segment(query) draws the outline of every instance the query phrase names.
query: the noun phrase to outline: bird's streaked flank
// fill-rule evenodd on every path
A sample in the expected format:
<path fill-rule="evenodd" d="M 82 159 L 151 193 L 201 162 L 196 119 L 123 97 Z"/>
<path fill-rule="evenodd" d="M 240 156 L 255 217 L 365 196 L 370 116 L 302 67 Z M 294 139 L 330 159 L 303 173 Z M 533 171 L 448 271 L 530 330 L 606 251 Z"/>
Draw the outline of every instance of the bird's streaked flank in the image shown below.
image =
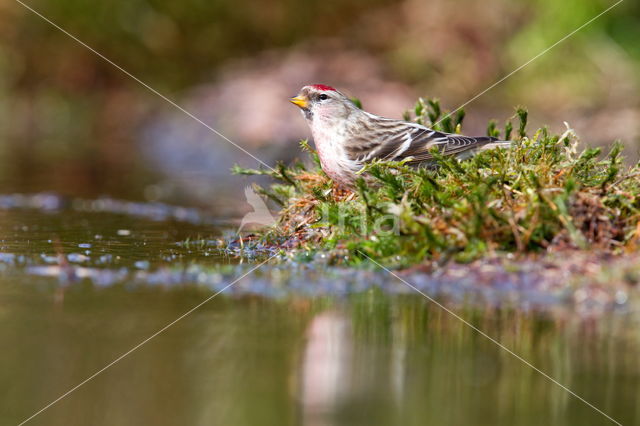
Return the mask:
<path fill-rule="evenodd" d="M 359 108 L 346 96 L 334 88 L 326 85 L 316 84 L 303 87 L 297 97 L 291 98 L 291 102 L 300 107 L 311 130 L 323 171 L 339 185 L 347 187 L 353 186 L 359 171 L 367 163 L 377 159 L 406 162 L 413 165 L 432 164 L 434 159 L 432 150 L 436 149 L 443 155 L 464 159 L 484 150 L 499 147 L 510 147 L 511 141 L 501 141 L 491 136 L 470 137 L 437 131 L 417 123 L 381 117 L 367 112 Z"/>

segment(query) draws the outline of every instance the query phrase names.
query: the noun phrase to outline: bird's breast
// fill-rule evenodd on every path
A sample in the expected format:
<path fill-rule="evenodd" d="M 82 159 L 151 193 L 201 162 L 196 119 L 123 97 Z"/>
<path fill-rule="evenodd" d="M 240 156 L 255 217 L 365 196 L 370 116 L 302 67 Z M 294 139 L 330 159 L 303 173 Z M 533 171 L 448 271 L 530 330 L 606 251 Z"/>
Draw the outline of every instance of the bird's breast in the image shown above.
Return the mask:
<path fill-rule="evenodd" d="M 347 185 L 351 183 L 355 177 L 354 173 L 356 166 L 352 160 L 347 156 L 344 147 L 346 134 L 338 129 L 333 129 L 321 127 L 312 129 L 312 133 L 322 168 L 325 173 L 333 180 L 340 184 Z"/>

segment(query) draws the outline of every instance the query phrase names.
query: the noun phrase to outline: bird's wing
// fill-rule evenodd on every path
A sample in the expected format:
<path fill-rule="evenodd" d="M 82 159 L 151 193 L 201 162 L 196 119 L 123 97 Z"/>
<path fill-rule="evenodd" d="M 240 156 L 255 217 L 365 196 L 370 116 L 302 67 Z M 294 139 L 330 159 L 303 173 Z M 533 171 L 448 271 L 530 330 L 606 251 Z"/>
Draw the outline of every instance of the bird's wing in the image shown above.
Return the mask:
<path fill-rule="evenodd" d="M 354 142 L 347 150 L 353 160 L 366 162 L 376 159 L 398 161 L 412 157 L 408 160 L 408 164 L 425 162 L 434 159 L 430 151 L 436 146 L 443 155 L 457 155 L 480 147 L 498 139 L 491 137 L 470 137 L 436 131 L 424 126 L 413 123 L 404 122 L 399 120 L 385 120 L 383 126 L 375 125 L 371 126 L 380 130 L 368 135 L 358 135 L 354 138 Z"/>

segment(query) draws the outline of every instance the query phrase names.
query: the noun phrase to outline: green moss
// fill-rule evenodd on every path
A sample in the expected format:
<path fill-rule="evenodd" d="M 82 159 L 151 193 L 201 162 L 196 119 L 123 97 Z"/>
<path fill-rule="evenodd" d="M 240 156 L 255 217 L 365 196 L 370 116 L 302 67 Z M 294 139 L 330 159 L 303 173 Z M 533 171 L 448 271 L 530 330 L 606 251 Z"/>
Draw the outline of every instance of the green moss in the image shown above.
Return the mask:
<path fill-rule="evenodd" d="M 269 175 L 278 182 L 259 191 L 282 206 L 277 226 L 260 233 L 260 244 L 285 242 L 306 254 L 323 252 L 336 261 L 358 262 L 366 255 L 392 266 L 406 266 L 424 261 L 453 259 L 465 262 L 498 252 L 535 253 L 551 248 L 594 249 L 614 251 L 626 248 L 635 249 L 640 208 L 640 183 L 637 177 L 639 167 L 625 168 L 622 161 L 622 144 L 614 144 L 608 156 L 601 158 L 598 149 L 579 150 L 577 138 L 569 128 L 563 135 L 551 135 L 543 127 L 528 138 L 526 130 L 527 111 L 519 107 L 516 113 L 518 138 L 512 149 L 493 149 L 463 162 L 434 153 L 438 168 L 414 168 L 400 162 L 375 162 L 366 166 L 354 192 L 337 189 L 321 170 L 315 153 L 304 140 L 302 146 L 314 160 L 310 168 L 298 162 L 290 166 L 279 165 L 274 171 L 235 169 L 235 173 Z M 437 101 L 420 99 L 414 109 L 414 120 L 442 130 L 460 129 L 464 113 L 444 114 Z M 495 122 L 490 122 L 487 133 L 494 135 L 501 133 Z M 514 127 L 509 120 L 504 129 L 505 138 L 511 136 Z"/>

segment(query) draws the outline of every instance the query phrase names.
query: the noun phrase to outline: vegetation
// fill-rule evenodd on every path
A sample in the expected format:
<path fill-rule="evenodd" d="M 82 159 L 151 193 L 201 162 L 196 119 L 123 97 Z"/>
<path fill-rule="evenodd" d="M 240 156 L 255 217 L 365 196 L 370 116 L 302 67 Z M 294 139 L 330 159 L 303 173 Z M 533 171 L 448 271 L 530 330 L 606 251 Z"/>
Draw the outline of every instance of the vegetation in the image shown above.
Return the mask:
<path fill-rule="evenodd" d="M 602 156 L 598 147 L 579 151 L 577 137 L 569 127 L 563 135 L 551 135 L 544 127 L 529 135 L 526 130 L 527 112 L 520 107 L 513 119 L 518 119 L 515 128 L 509 119 L 501 132 L 494 121 L 488 125 L 488 134 L 516 141 L 513 148 L 487 151 L 469 160 L 463 161 L 443 157 L 434 152 L 437 162 L 436 168 L 416 168 L 397 162 L 377 162 L 366 166 L 354 192 L 337 189 L 321 170 L 315 153 L 304 140 L 301 146 L 309 152 L 314 161 L 311 168 L 299 162 L 289 166 L 279 165 L 275 171 L 234 168 L 234 173 L 248 175 L 269 175 L 278 181 L 268 188 L 255 188 L 282 207 L 277 225 L 247 239 L 256 244 L 294 249 L 298 256 L 309 258 L 320 252 L 337 262 L 356 262 L 368 256 L 393 266 L 406 266 L 428 260 L 441 261 L 451 259 L 464 262 L 499 252 L 523 254 L 565 249 L 595 249 L 610 252 L 635 249 L 640 233 L 638 218 L 640 211 L 640 169 L 637 165 L 630 168 L 623 165 L 621 144 L 616 142 L 606 156 Z M 414 120 L 444 131 L 460 131 L 464 113 L 443 114 L 437 101 L 420 99 L 412 115 Z"/>

